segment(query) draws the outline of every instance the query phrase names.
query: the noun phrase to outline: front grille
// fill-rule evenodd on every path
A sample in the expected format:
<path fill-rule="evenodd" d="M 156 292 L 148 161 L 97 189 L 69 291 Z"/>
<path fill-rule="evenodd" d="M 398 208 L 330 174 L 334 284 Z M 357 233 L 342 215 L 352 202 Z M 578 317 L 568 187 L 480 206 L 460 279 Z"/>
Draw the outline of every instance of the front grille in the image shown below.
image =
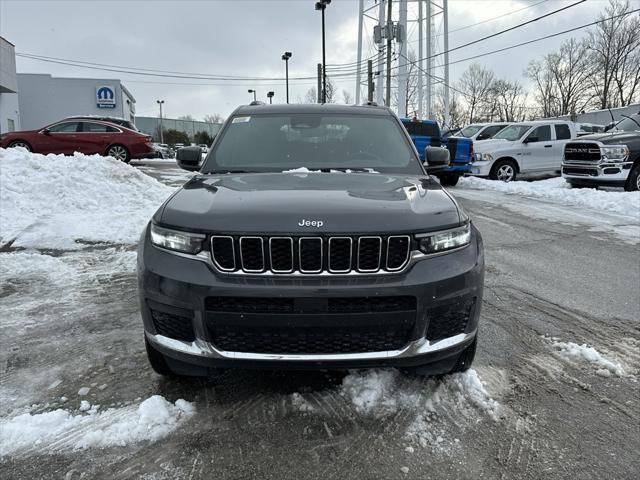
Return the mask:
<path fill-rule="evenodd" d="M 395 350 L 402 348 L 408 343 L 410 330 L 380 329 L 363 329 L 359 330 L 339 328 L 327 329 L 306 329 L 282 328 L 278 329 L 254 327 L 250 329 L 230 326 L 213 327 L 214 346 L 225 351 L 274 354 L 338 354 L 372 352 Z"/>
<path fill-rule="evenodd" d="M 472 309 L 475 303 L 475 299 L 471 299 L 464 302 L 432 308 L 427 310 L 428 325 L 426 338 L 431 341 L 436 341 L 459 334 L 464 333 L 470 318 Z"/>
<path fill-rule="evenodd" d="M 586 168 L 572 167 L 562 166 L 562 173 L 568 175 L 591 176 L 598 176 L 598 170 L 595 168 Z"/>
<path fill-rule="evenodd" d="M 382 296 L 380 297 L 334 297 L 313 299 L 313 304 L 304 298 L 252 297 L 206 297 L 205 306 L 207 311 L 218 313 L 285 313 L 325 312 L 334 314 L 351 313 L 374 313 L 416 311 L 416 298 L 411 296 Z"/>
<path fill-rule="evenodd" d="M 568 163 L 577 162 L 590 162 L 597 163 L 601 158 L 601 152 L 598 144 L 587 142 L 576 142 L 574 143 L 569 143 L 565 145 L 564 154 L 564 158 Z"/>
<path fill-rule="evenodd" d="M 161 335 L 178 340 L 187 341 L 191 342 L 195 340 L 195 336 L 192 323 L 192 319 L 186 316 L 169 313 L 153 309 L 150 310 L 152 319 L 156 332 Z"/>
<path fill-rule="evenodd" d="M 389 272 L 402 270 L 410 260 L 411 240 L 408 235 L 378 236 L 330 236 L 326 237 L 246 236 L 234 236 L 216 235 L 211 238 L 211 253 L 213 262 L 220 271 L 229 272 L 287 274 L 295 273 L 316 274 L 327 272 L 331 274 Z"/>

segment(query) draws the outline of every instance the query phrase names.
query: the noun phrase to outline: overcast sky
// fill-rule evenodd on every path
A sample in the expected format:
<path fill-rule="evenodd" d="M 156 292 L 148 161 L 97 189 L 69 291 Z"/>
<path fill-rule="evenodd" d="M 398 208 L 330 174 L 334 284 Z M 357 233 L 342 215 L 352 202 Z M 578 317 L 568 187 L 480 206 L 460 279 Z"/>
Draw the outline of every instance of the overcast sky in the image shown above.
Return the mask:
<path fill-rule="evenodd" d="M 307 77 L 315 75 L 317 63 L 321 62 L 321 30 L 320 15 L 314 8 L 314 0 L 146 0 L 82 0 L 72 1 L 50 0 L 0 0 L 0 35 L 16 45 L 17 52 L 112 65 L 178 72 L 233 76 L 280 77 L 284 76 L 284 63 L 280 57 L 285 50 L 293 52 L 290 67 L 290 77 Z M 199 119 L 210 113 L 228 114 L 239 104 L 249 102 L 248 88 L 255 88 L 263 101 L 268 90 L 276 91 L 275 101 L 284 101 L 285 91 L 283 81 L 251 82 L 171 79 L 101 71 L 17 58 L 18 73 L 48 73 L 58 76 L 121 79 L 137 100 L 137 115 L 157 115 L 156 99 L 164 99 L 167 118 L 190 114 Z M 577 0 L 450 0 L 449 29 L 453 30 L 517 10 L 521 11 L 450 34 L 450 48 L 466 43 L 570 4 Z M 606 0 L 590 0 L 566 11 L 497 37 L 451 53 L 450 61 L 489 51 L 591 22 L 607 4 Z M 356 60 L 358 0 L 333 0 L 326 12 L 327 44 L 327 64 L 351 63 Z M 570 34 L 478 59 L 501 76 L 526 82 L 522 74 L 529 61 L 553 50 Z M 291 80 L 290 98 L 294 102 L 316 83 L 312 80 Z M 338 88 L 355 92 L 355 79 L 336 79 Z M 470 62 L 451 66 L 451 80 L 455 81 Z M 416 39 L 415 27 L 409 25 L 411 36 Z M 572 34 L 578 37 L 585 35 L 582 31 Z"/>

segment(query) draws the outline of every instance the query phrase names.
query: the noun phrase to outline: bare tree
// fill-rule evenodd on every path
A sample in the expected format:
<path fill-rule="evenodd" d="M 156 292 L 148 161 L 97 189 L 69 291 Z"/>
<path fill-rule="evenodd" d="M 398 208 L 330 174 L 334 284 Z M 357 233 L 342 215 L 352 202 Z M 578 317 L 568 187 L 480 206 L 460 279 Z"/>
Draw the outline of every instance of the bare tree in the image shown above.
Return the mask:
<path fill-rule="evenodd" d="M 460 97 L 455 90 L 450 91 L 449 106 L 449 113 L 450 123 L 446 125 L 445 118 L 445 101 L 444 88 L 439 88 L 436 92 L 436 96 L 433 107 L 434 111 L 434 118 L 440 125 L 443 130 L 448 130 L 452 128 L 461 127 L 465 125 L 467 117 L 464 107 L 460 100 Z"/>
<path fill-rule="evenodd" d="M 640 89 L 640 14 L 629 14 L 632 9 L 628 0 L 610 0 L 609 4 L 599 16 L 599 20 L 615 16 L 626 14 L 626 16 L 600 22 L 589 31 L 588 47 L 591 53 L 590 58 L 593 70 L 591 77 L 593 88 L 598 100 L 598 107 L 603 109 L 608 107 L 623 106 L 631 103 Z"/>
<path fill-rule="evenodd" d="M 525 75 L 534 81 L 535 86 L 534 93 L 534 97 L 540 109 L 541 116 L 546 117 L 551 117 L 560 115 L 555 88 L 555 81 L 551 69 L 548 64 L 548 58 L 545 57 L 541 60 L 534 60 L 530 62 L 526 71 Z"/>
<path fill-rule="evenodd" d="M 482 107 L 491 91 L 495 78 L 494 73 L 477 63 L 473 63 L 462 75 L 457 86 L 459 91 L 464 97 L 468 112 L 467 116 L 469 122 L 483 120 L 481 113 Z"/>
<path fill-rule="evenodd" d="M 211 114 L 203 116 L 203 121 L 207 123 L 215 124 L 219 124 L 224 122 L 224 118 L 221 114 L 215 113 L 216 114 Z"/>
<path fill-rule="evenodd" d="M 327 77 L 326 90 L 326 103 L 335 103 L 338 91 L 334 83 Z M 305 94 L 304 98 L 298 97 L 298 103 L 317 103 L 318 97 L 316 87 L 311 87 Z"/>
<path fill-rule="evenodd" d="M 490 92 L 491 120 L 495 121 L 512 122 L 522 121 L 525 117 L 527 95 L 523 87 L 519 82 L 500 79 L 495 81 Z"/>
<path fill-rule="evenodd" d="M 343 97 L 343 102 L 348 105 L 352 104 L 353 102 L 353 98 L 350 92 L 346 90 L 343 89 L 342 91 Z"/>

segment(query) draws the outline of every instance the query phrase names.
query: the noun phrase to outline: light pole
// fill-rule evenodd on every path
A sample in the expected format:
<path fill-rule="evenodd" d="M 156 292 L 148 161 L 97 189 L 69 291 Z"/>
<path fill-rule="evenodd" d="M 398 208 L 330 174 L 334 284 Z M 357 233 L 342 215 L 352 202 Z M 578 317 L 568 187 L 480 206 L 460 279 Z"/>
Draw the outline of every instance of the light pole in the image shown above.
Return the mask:
<path fill-rule="evenodd" d="M 163 122 L 162 124 L 163 116 L 162 112 L 163 104 L 166 102 L 163 100 L 157 100 L 157 104 L 159 105 L 160 111 L 160 118 L 159 116 L 160 122 L 160 143 L 162 144 L 164 143 L 163 138 Z"/>
<path fill-rule="evenodd" d="M 321 0 L 315 3 L 315 10 L 320 10 L 322 14 L 322 56 L 323 58 L 322 63 L 323 67 L 322 76 L 323 83 L 322 90 L 322 103 L 326 103 L 326 65 L 325 42 L 325 12 L 326 6 L 330 4 L 332 0 Z"/>
<path fill-rule="evenodd" d="M 286 102 L 288 105 L 289 101 L 289 90 L 288 69 L 288 62 L 292 55 L 292 53 L 290 52 L 285 52 L 282 56 L 282 60 L 286 61 L 285 62 L 286 76 Z"/>
<path fill-rule="evenodd" d="M 272 98 L 274 97 L 275 93 L 273 91 L 269 91 L 267 94 L 267 96 L 269 99 L 269 103 L 272 104 Z"/>
<path fill-rule="evenodd" d="M 257 96 L 256 98 L 257 91 L 253 89 L 249 89 L 248 92 L 249 93 L 253 93 L 254 101 L 254 102 L 257 101 Z"/>

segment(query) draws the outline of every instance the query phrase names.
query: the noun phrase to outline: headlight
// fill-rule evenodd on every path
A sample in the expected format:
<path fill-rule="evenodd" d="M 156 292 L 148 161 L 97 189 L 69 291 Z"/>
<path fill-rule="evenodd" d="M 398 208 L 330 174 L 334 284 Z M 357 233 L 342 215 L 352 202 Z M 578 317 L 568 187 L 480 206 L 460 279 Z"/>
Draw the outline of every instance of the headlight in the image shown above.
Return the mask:
<path fill-rule="evenodd" d="M 602 158 L 608 160 L 621 160 L 626 158 L 629 154 L 629 148 L 625 145 L 619 145 L 615 146 L 607 146 L 601 147 Z"/>
<path fill-rule="evenodd" d="M 483 161 L 492 161 L 493 159 L 492 155 L 487 153 L 475 153 L 474 157 L 474 161 L 476 162 Z"/>
<path fill-rule="evenodd" d="M 420 251 L 426 254 L 436 253 L 464 246 L 469 244 L 471 235 L 471 228 L 469 222 L 466 225 L 453 229 L 432 234 L 425 233 L 416 235 Z"/>
<path fill-rule="evenodd" d="M 151 241 L 153 244 L 163 248 L 191 254 L 195 254 L 201 251 L 205 235 L 167 229 L 153 224 L 151 226 Z"/>

